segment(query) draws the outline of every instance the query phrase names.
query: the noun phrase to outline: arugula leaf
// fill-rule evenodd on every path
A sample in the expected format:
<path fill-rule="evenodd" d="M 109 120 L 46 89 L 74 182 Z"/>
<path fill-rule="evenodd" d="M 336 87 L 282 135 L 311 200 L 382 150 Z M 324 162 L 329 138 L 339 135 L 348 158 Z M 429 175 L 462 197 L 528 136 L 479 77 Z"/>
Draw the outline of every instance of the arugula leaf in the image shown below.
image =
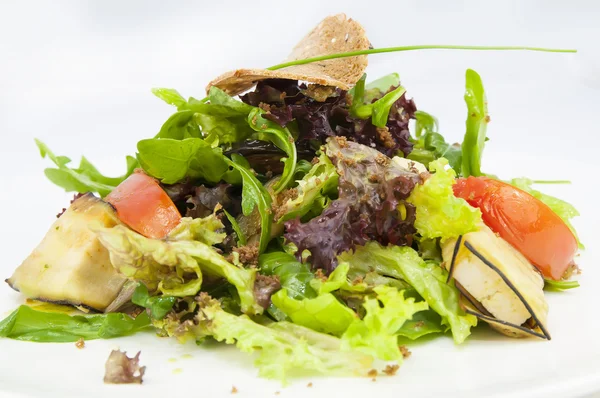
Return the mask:
<path fill-rule="evenodd" d="M 257 138 L 264 141 L 270 141 L 287 154 L 287 158 L 284 158 L 284 169 L 280 178 L 273 188 L 275 194 L 279 193 L 288 186 L 293 177 L 297 158 L 297 152 L 293 137 L 289 130 L 271 121 L 266 119 L 261 115 L 266 114 L 261 108 L 253 108 L 248 115 L 248 123 L 252 129 L 256 132 Z"/>
<path fill-rule="evenodd" d="M 364 95 L 364 88 L 361 86 L 365 83 L 358 81 L 361 85 L 355 91 L 351 111 L 353 116 L 362 119 L 366 119 L 371 117 L 373 125 L 377 127 L 385 127 L 387 123 L 391 106 L 407 91 L 402 87 L 400 86 L 385 95 L 374 102 L 365 104 Z"/>
<path fill-rule="evenodd" d="M 467 107 L 468 113 L 466 123 L 466 131 L 462 145 L 462 177 L 482 176 L 481 167 L 481 160 L 486 138 L 486 131 L 489 118 L 487 107 L 487 102 L 481 78 L 475 71 L 467 68 L 466 75 L 466 89 L 464 97 Z"/>
<path fill-rule="evenodd" d="M 575 207 L 567 202 L 555 197 L 543 193 L 531 187 L 535 182 L 534 181 L 526 178 L 515 178 L 509 181 L 510 184 L 532 195 L 544 203 L 554 211 L 567 225 L 574 235 L 578 243 L 580 249 L 584 249 L 585 247 L 581 242 L 577 233 L 571 222 L 571 218 L 579 216 L 580 214 Z"/>
<path fill-rule="evenodd" d="M 413 150 L 406 158 L 417 161 L 426 165 L 439 158 L 443 157 L 447 159 L 451 167 L 455 170 L 457 174 L 461 174 L 462 160 L 462 151 L 459 145 L 452 145 L 447 143 L 442 135 L 438 131 L 438 122 L 436 118 L 425 112 L 416 110 L 415 115 L 416 122 L 415 129 L 416 142 L 414 144 Z"/>
<path fill-rule="evenodd" d="M 182 140 L 188 138 L 201 138 L 202 135 L 195 119 L 195 112 L 190 110 L 182 110 L 171 115 L 163 125 L 155 138 Z"/>
<path fill-rule="evenodd" d="M 366 314 L 362 319 L 356 319 L 348 328 L 342 336 L 342 347 L 359 350 L 383 360 L 402 360 L 402 354 L 398 346 L 398 330 L 417 313 L 428 309 L 428 305 L 425 301 L 415 302 L 415 298 L 404 298 L 404 292 L 388 286 L 379 286 L 374 288 L 377 298 L 366 298 L 363 304 Z"/>
<path fill-rule="evenodd" d="M 143 283 L 139 283 L 134 292 L 131 301 L 135 304 L 151 310 L 151 318 L 159 320 L 163 319 L 172 308 L 177 297 L 160 295 L 156 296 L 150 296 L 147 288 Z"/>
<path fill-rule="evenodd" d="M 363 102 L 368 104 L 372 102 L 375 98 L 380 98 L 393 87 L 399 86 L 400 82 L 400 77 L 398 73 L 392 73 L 381 77 L 365 85 L 365 90 Z"/>
<path fill-rule="evenodd" d="M 224 157 L 220 148 L 213 148 L 206 142 L 199 138 L 187 138 L 182 140 L 165 138 L 158 139 L 147 139 L 139 141 L 137 146 L 138 152 L 137 157 L 144 170 L 150 175 L 161 180 L 164 184 L 173 184 L 188 178 L 199 179 L 212 183 L 216 183 L 223 179 L 230 183 L 237 182 L 236 176 L 228 173 L 229 169 Z"/>
<path fill-rule="evenodd" d="M 18 340 L 40 342 L 72 342 L 82 339 L 89 340 L 101 338 L 105 339 L 129 335 L 144 329 L 151 325 L 149 317 L 144 311 L 134 319 L 122 313 L 113 313 L 93 315 L 77 315 L 73 316 L 62 313 L 37 311 L 25 305 L 22 305 L 0 323 L 0 336 Z"/>
<path fill-rule="evenodd" d="M 135 158 L 127 156 L 127 171 L 123 176 L 117 177 L 107 177 L 103 175 L 83 156 L 77 169 L 67 167 L 71 160 L 65 156 L 56 156 L 42 141 L 35 139 L 36 144 L 40 151 L 42 158 L 48 157 L 58 168 L 45 168 L 45 174 L 48 179 L 56 185 L 60 186 L 68 192 L 76 192 L 81 193 L 90 192 L 97 193 L 103 197 L 109 194 L 115 187 L 129 176 L 139 164 Z"/>
<path fill-rule="evenodd" d="M 186 109 L 189 103 L 181 95 L 177 90 L 169 88 L 154 88 L 151 90 L 154 95 L 167 103 L 167 104 L 175 106 L 180 110 Z"/>
<path fill-rule="evenodd" d="M 365 92 L 365 88 L 366 74 L 363 74 L 360 79 L 356 82 L 355 86 L 350 89 L 348 93 L 352 98 L 352 102 L 349 111 L 352 116 L 358 117 L 357 110 L 365 104 L 364 96 Z"/>
<path fill-rule="evenodd" d="M 549 279 L 544 278 L 544 290 L 555 291 L 563 291 L 580 287 L 579 281 L 569 281 L 563 280 L 557 281 Z"/>
<path fill-rule="evenodd" d="M 245 116 L 247 115 L 256 108 L 243 102 L 236 100 L 224 91 L 220 89 L 215 86 L 211 86 L 209 91 L 208 98 L 211 104 L 222 105 L 228 108 L 229 110 L 234 111 L 240 115 Z"/>
<path fill-rule="evenodd" d="M 356 313 L 339 301 L 330 293 L 326 293 L 314 298 L 306 298 L 297 300 L 288 296 L 287 290 L 283 288 L 270 297 L 274 306 L 285 313 L 295 324 L 302 326 L 307 327 L 316 331 L 340 336 L 357 317 Z"/>
<path fill-rule="evenodd" d="M 273 217 L 271 206 L 271 197 L 265 188 L 255 176 L 249 168 L 243 165 L 244 159 L 241 155 L 233 154 L 231 160 L 225 157 L 222 157 L 228 165 L 239 171 L 242 177 L 243 184 L 242 191 L 242 211 L 245 216 L 250 215 L 256 207 L 261 217 L 261 231 L 259 243 L 259 253 L 264 252 L 271 237 L 271 226 Z"/>
<path fill-rule="evenodd" d="M 386 94 L 381 98 L 372 104 L 372 122 L 374 126 L 381 127 L 385 127 L 388 120 L 390 110 L 392 106 L 406 91 L 402 86 L 400 86 L 392 91 Z"/>
<path fill-rule="evenodd" d="M 446 159 L 440 158 L 430 164 L 429 168 L 435 173 L 421 184 L 417 184 L 406 201 L 416 206 L 416 219 L 414 225 L 423 238 L 430 239 L 441 237 L 443 239 L 452 238 L 476 230 L 481 219 L 481 211 L 469 205 L 464 199 L 458 198 L 453 193 L 452 186 L 455 182 L 455 173 L 452 168 L 444 169 L 448 163 Z"/>
<path fill-rule="evenodd" d="M 238 222 L 237 221 L 231 214 L 224 209 L 223 210 L 223 211 L 237 236 L 238 244 L 238 246 L 243 246 L 247 244 L 246 236 L 245 235 L 241 229 Z"/>

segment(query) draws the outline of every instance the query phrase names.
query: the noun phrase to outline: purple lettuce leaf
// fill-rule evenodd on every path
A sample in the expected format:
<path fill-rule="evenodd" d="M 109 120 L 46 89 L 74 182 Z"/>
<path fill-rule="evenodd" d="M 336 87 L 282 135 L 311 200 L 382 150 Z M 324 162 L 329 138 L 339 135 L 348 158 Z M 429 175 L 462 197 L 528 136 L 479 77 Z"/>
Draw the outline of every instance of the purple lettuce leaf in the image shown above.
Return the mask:
<path fill-rule="evenodd" d="M 286 222 L 286 239 L 298 247 L 298 256 L 301 257 L 304 250 L 309 250 L 312 266 L 330 272 L 337 266 L 337 255 L 369 241 L 377 241 L 384 245 L 411 245 L 414 232 L 415 207 L 403 201 L 409 196 L 419 179 L 418 174 L 402 169 L 389 158 L 375 149 L 341 138 L 327 140 L 326 152 L 336 167 L 339 175 L 338 198 L 319 216 L 305 223 L 301 223 L 299 219 Z M 405 210 L 404 215 L 399 214 L 398 208 L 401 203 Z"/>
<path fill-rule="evenodd" d="M 373 125 L 370 119 L 361 119 L 353 117 L 349 111 L 351 99 L 347 92 L 338 89 L 332 90 L 327 98 L 317 100 L 309 96 L 310 88 L 293 80 L 271 79 L 259 82 L 254 91 L 240 97 L 243 101 L 253 106 L 259 106 L 269 112 L 264 117 L 284 127 L 295 121 L 298 134 L 297 142 L 315 140 L 322 144 L 326 142 L 328 137 L 337 136 L 342 136 L 359 143 L 374 148 L 388 156 L 393 156 L 400 151 L 406 156 L 412 151 L 412 145 L 408 128 L 408 121 L 415 116 L 416 105 L 404 95 L 393 104 L 385 128 L 379 128 Z M 387 93 L 381 91 L 381 96 Z M 391 91 L 397 87 L 390 87 Z M 379 98 L 374 97 L 373 101 Z"/>

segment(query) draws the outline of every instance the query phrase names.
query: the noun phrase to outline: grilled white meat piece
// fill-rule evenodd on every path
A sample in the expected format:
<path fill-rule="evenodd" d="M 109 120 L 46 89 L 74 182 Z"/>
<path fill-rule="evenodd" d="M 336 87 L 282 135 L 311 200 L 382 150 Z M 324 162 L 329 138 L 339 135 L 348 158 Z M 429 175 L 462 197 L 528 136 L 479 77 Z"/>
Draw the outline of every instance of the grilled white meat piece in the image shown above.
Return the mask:
<path fill-rule="evenodd" d="M 67 211 L 58 218 L 39 245 L 17 269 L 7 282 L 12 288 L 21 292 L 27 297 L 46 301 L 76 305 L 82 305 L 102 311 L 116 298 L 126 279 L 112 267 L 108 252 L 100 242 L 95 233 L 90 230 L 89 225 L 93 223 L 106 227 L 112 227 L 119 222 L 114 210 L 110 205 L 91 194 L 86 194 L 73 202 Z"/>
<path fill-rule="evenodd" d="M 483 223 L 478 231 L 468 233 L 458 238 L 445 241 L 442 245 L 442 252 L 445 266 L 468 302 L 466 310 L 473 313 L 499 331 L 513 337 L 533 335 L 543 338 L 550 339 L 546 326 L 548 306 L 543 293 L 544 282 L 542 277 L 520 252 L 494 233 Z"/>

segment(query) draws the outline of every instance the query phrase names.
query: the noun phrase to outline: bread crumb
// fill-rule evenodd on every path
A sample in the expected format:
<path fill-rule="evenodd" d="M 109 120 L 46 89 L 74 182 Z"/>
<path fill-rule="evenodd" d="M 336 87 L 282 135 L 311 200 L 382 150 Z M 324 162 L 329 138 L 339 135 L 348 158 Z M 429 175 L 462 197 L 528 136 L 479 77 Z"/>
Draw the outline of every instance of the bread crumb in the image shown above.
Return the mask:
<path fill-rule="evenodd" d="M 377 376 L 378 375 L 378 371 L 376 369 L 372 369 L 366 374 L 370 377 L 374 377 L 373 378 Z"/>
<path fill-rule="evenodd" d="M 310 381 L 307 385 L 308 388 L 311 388 L 313 385 L 312 381 L 311 383 Z"/>
<path fill-rule="evenodd" d="M 402 354 L 405 359 L 410 357 L 411 355 L 411 353 L 406 346 L 402 345 L 399 348 Z"/>
<path fill-rule="evenodd" d="M 386 375 L 391 376 L 395 375 L 398 369 L 399 369 L 399 365 L 397 364 L 393 364 L 395 365 L 386 365 L 385 369 L 383 371 Z"/>
<path fill-rule="evenodd" d="M 231 394 L 235 394 L 238 393 L 238 389 L 234 386 L 232 386 L 231 393 Z"/>
<path fill-rule="evenodd" d="M 75 344 L 75 346 L 79 349 L 83 349 L 85 346 L 85 342 L 83 338 L 80 338 Z"/>
<path fill-rule="evenodd" d="M 372 382 L 376 382 L 376 378 L 374 376 L 371 380 Z"/>
<path fill-rule="evenodd" d="M 276 391 L 275 394 L 276 395 L 280 395 L 280 391 Z"/>

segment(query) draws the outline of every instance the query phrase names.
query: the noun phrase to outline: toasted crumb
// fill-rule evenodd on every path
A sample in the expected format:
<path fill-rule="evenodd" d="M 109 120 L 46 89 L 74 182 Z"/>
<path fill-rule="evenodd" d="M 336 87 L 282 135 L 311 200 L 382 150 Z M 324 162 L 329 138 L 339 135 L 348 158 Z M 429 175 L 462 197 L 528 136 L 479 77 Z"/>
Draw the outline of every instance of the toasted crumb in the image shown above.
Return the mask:
<path fill-rule="evenodd" d="M 402 354 L 405 359 L 410 357 L 411 355 L 411 353 L 406 346 L 402 345 L 398 347 L 399 348 Z"/>
<path fill-rule="evenodd" d="M 323 273 L 322 269 L 317 269 L 317 271 L 315 273 L 315 278 L 319 279 L 323 281 L 327 281 L 328 280 L 327 276 Z"/>
<path fill-rule="evenodd" d="M 232 386 L 231 393 L 231 394 L 235 394 L 238 393 L 238 389 L 234 386 Z"/>
<path fill-rule="evenodd" d="M 307 385 L 308 388 L 311 388 L 313 385 L 312 381 L 311 383 L 310 381 Z"/>
<path fill-rule="evenodd" d="M 376 369 L 372 369 L 366 374 L 370 377 L 374 377 L 373 378 L 377 376 L 378 375 L 378 371 Z"/>
<path fill-rule="evenodd" d="M 373 174 L 368 177 L 368 181 L 372 183 L 376 183 L 380 182 L 380 177 L 378 175 L 374 174 Z"/>
<path fill-rule="evenodd" d="M 395 375 L 398 369 L 399 369 L 399 365 L 397 364 L 393 364 L 395 365 L 386 365 L 385 369 L 383 371 L 386 375 L 391 376 Z"/>
<path fill-rule="evenodd" d="M 288 201 L 296 199 L 298 196 L 298 192 L 297 188 L 293 188 L 282 191 L 277 197 L 276 203 L 273 204 L 273 208 L 275 215 L 276 220 L 284 216 L 288 209 L 285 205 Z"/>
<path fill-rule="evenodd" d="M 347 145 L 347 138 L 342 136 L 336 136 L 335 139 L 338 144 L 341 148 L 345 148 Z"/>
<path fill-rule="evenodd" d="M 280 391 L 276 391 L 275 394 L 276 395 L 280 395 Z"/>
<path fill-rule="evenodd" d="M 268 103 L 260 102 L 259 104 L 259 108 L 263 110 L 268 113 L 270 113 L 271 109 L 271 107 Z"/>
<path fill-rule="evenodd" d="M 383 143 L 386 148 L 394 148 L 396 144 L 388 128 L 389 127 L 379 127 L 375 130 L 377 131 L 379 140 Z"/>
<path fill-rule="evenodd" d="M 372 382 L 376 382 L 376 378 L 374 376 L 371 380 Z"/>
<path fill-rule="evenodd" d="M 378 154 L 375 159 L 376 163 L 382 166 L 387 166 L 391 160 L 386 156 L 382 154 Z"/>
<path fill-rule="evenodd" d="M 85 346 L 85 342 L 83 338 L 80 338 L 75 344 L 75 346 L 79 349 L 83 349 Z"/>
<path fill-rule="evenodd" d="M 319 158 L 317 157 L 313 157 L 312 161 L 311 159 L 311 164 L 314 165 L 318 164 L 319 162 Z"/>
<path fill-rule="evenodd" d="M 249 265 L 256 265 L 258 262 L 258 255 L 259 253 L 257 245 L 247 245 L 232 249 L 239 254 L 239 260 L 242 264 Z"/>

